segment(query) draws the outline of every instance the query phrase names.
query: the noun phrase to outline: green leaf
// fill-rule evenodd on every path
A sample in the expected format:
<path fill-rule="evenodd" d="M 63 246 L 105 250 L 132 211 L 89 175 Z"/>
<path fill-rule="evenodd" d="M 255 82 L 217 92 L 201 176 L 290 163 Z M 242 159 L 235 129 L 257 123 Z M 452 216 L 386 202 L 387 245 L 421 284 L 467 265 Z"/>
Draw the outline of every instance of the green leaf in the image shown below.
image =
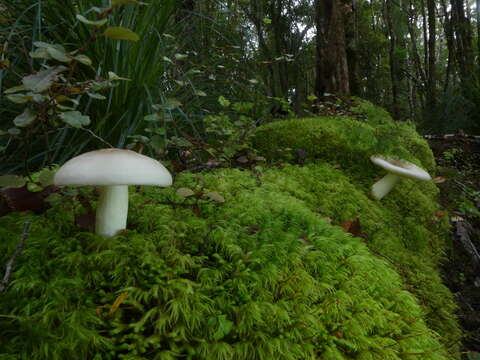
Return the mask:
<path fill-rule="evenodd" d="M 50 88 L 53 83 L 56 79 L 59 74 L 68 68 L 64 66 L 55 66 L 57 67 L 52 67 L 48 69 L 40 71 L 34 74 L 24 77 L 22 80 L 23 85 L 25 88 L 34 92 L 42 92 Z"/>
<path fill-rule="evenodd" d="M 177 189 L 176 193 L 178 196 L 186 198 L 192 196 L 196 194 L 189 188 L 182 187 L 178 189 Z"/>
<path fill-rule="evenodd" d="M 138 35 L 130 29 L 122 27 L 110 27 L 105 30 L 105 31 L 103 35 L 106 37 L 116 40 L 126 40 L 137 41 L 140 39 Z"/>
<path fill-rule="evenodd" d="M 212 200 L 213 200 L 220 203 L 224 203 L 225 201 L 224 197 L 222 196 L 217 192 L 207 192 L 205 195 Z"/>
<path fill-rule="evenodd" d="M 148 137 L 141 135 L 132 135 L 127 137 L 133 139 L 134 142 L 139 143 L 148 144 L 150 140 Z"/>
<path fill-rule="evenodd" d="M 183 60 L 189 57 L 187 56 L 189 55 L 183 54 L 178 53 L 174 55 L 175 59 L 178 60 Z"/>
<path fill-rule="evenodd" d="M 30 100 L 36 103 L 41 103 L 49 99 L 51 98 L 49 96 L 45 96 L 41 94 L 38 94 L 30 92 L 26 94 L 26 95 L 30 97 Z"/>
<path fill-rule="evenodd" d="M 109 81 L 120 81 L 118 80 L 130 81 L 130 79 L 118 76 L 118 75 L 111 71 L 108 72 L 108 77 Z"/>
<path fill-rule="evenodd" d="M 37 41 L 32 44 L 38 48 L 42 48 L 46 49 L 50 48 L 54 48 L 62 52 L 65 52 L 65 48 L 61 45 L 57 44 L 52 44 L 40 41 Z"/>
<path fill-rule="evenodd" d="M 32 124 L 35 120 L 37 116 L 35 112 L 31 109 L 30 108 L 26 108 L 23 112 L 23 113 L 17 116 L 13 121 L 16 127 L 26 127 Z"/>
<path fill-rule="evenodd" d="M 150 141 L 150 145 L 156 150 L 161 150 L 165 148 L 165 137 L 163 136 L 155 135 L 151 137 Z"/>
<path fill-rule="evenodd" d="M 43 190 L 44 190 L 44 188 L 35 183 L 30 183 L 32 182 L 28 183 L 27 184 L 27 190 L 31 192 L 39 192 Z"/>
<path fill-rule="evenodd" d="M 7 99 L 12 102 L 18 104 L 23 104 L 28 102 L 32 100 L 32 97 L 28 95 L 24 94 L 13 94 L 11 95 L 7 95 Z"/>
<path fill-rule="evenodd" d="M 17 187 L 21 187 L 25 185 L 26 181 L 23 177 L 15 175 L 4 175 L 0 176 L 0 188 Z"/>
<path fill-rule="evenodd" d="M 74 59 L 79 62 L 85 65 L 90 66 L 92 65 L 92 61 L 88 56 L 80 54 L 80 55 L 75 56 Z"/>
<path fill-rule="evenodd" d="M 60 118 L 66 123 L 73 127 L 77 128 L 81 128 L 90 124 L 90 120 L 89 116 L 83 115 L 78 111 L 69 111 L 59 114 Z"/>
<path fill-rule="evenodd" d="M 218 100 L 219 104 L 223 107 L 229 107 L 231 103 L 230 102 L 230 101 L 223 96 L 219 96 Z"/>
<path fill-rule="evenodd" d="M 40 182 L 42 186 L 46 186 L 53 185 L 54 181 L 53 183 L 54 176 L 57 170 L 58 169 L 43 168 L 38 175 L 38 182 Z"/>
<path fill-rule="evenodd" d="M 195 93 L 195 95 L 203 97 L 207 96 L 207 95 L 204 91 L 200 90 L 196 90 Z"/>
<path fill-rule="evenodd" d="M 8 134 L 13 135 L 11 136 L 16 136 L 21 134 L 21 130 L 18 128 L 14 127 L 9 129 L 8 130 Z"/>
<path fill-rule="evenodd" d="M 162 60 L 163 58 L 163 60 L 168 62 L 172 64 L 173 64 L 173 61 L 169 58 L 165 56 L 163 56 Z"/>
<path fill-rule="evenodd" d="M 155 122 L 160 120 L 160 116 L 156 113 L 152 113 L 154 114 L 151 114 L 144 116 L 144 120 L 147 121 L 151 122 Z"/>
<path fill-rule="evenodd" d="M 273 23 L 271 22 L 273 21 L 269 18 L 265 17 L 264 19 L 263 17 L 263 23 L 268 25 L 269 24 Z"/>
<path fill-rule="evenodd" d="M 174 110 L 174 109 L 179 107 L 182 106 L 181 102 L 173 98 L 171 98 L 164 101 L 166 102 L 160 105 L 161 107 L 162 108 L 166 110 Z"/>
<path fill-rule="evenodd" d="M 85 24 L 94 26 L 98 27 L 102 26 L 107 23 L 108 19 L 94 20 L 89 20 L 83 16 L 79 14 L 77 14 L 76 17 L 79 21 Z"/>
<path fill-rule="evenodd" d="M 105 96 L 94 92 L 87 92 L 87 95 L 92 98 L 95 99 L 101 100 L 105 100 L 106 98 Z"/>
<path fill-rule="evenodd" d="M 73 60 L 64 53 L 53 47 L 50 47 L 46 49 L 49 55 L 54 59 L 61 62 L 68 63 L 72 61 Z"/>
<path fill-rule="evenodd" d="M 71 106 L 67 106 L 59 104 L 56 105 L 56 106 L 59 110 L 66 111 L 73 111 L 75 108 Z"/>
<path fill-rule="evenodd" d="M 184 147 L 188 148 L 192 147 L 192 143 L 186 139 L 182 137 L 180 137 L 172 136 L 169 140 L 169 142 L 179 147 Z"/>
<path fill-rule="evenodd" d="M 51 57 L 46 48 L 38 48 L 28 54 L 33 58 L 47 59 L 51 59 Z"/>
<path fill-rule="evenodd" d="M 8 89 L 4 91 L 4 94 L 11 94 L 22 91 L 26 90 L 24 86 L 23 85 L 19 85 Z"/>

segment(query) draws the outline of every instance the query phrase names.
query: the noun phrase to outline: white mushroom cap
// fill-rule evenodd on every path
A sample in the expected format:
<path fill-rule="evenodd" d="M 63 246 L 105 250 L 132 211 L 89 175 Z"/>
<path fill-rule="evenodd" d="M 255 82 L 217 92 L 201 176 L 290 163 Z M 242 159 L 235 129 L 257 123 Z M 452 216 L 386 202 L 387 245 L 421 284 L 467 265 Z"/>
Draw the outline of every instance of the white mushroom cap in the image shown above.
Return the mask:
<path fill-rule="evenodd" d="M 121 185 L 145 185 L 170 186 L 172 183 L 172 176 L 162 164 L 151 158 L 129 150 L 110 148 L 88 152 L 73 158 L 66 162 L 55 174 L 54 181 L 55 185 L 71 185 L 78 186 L 91 185 L 98 186 Z"/>
<path fill-rule="evenodd" d="M 431 177 L 426 171 L 415 165 L 409 162 L 402 160 L 393 159 L 376 156 L 372 156 L 370 159 L 374 164 L 383 168 L 388 172 L 398 176 L 403 177 L 420 180 L 426 181 L 430 181 Z"/>

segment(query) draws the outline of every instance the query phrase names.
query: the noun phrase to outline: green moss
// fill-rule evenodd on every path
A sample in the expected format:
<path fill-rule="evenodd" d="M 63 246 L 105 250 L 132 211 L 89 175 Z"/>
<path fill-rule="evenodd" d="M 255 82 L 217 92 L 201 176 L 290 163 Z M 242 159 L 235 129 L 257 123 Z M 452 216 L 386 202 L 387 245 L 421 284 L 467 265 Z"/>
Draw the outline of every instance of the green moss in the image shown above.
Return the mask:
<path fill-rule="evenodd" d="M 374 125 L 345 118 L 322 118 L 286 121 L 268 125 L 258 132 L 272 132 L 284 147 L 296 141 L 296 135 L 305 135 L 304 149 L 312 155 L 305 166 L 288 165 L 252 172 L 233 169 L 222 169 L 198 175 L 179 174 L 172 189 L 153 188 L 130 189 L 129 230 L 111 239 L 80 231 L 74 225 L 74 214 L 80 211 L 74 202 L 58 204 L 44 215 L 14 214 L 0 218 L 0 264 L 5 264 L 16 247 L 25 219 L 31 219 L 32 224 L 25 248 L 18 258 L 13 279 L 8 289 L 0 298 L 0 359 L 206 359 L 210 360 L 333 359 L 387 360 L 404 359 L 457 359 L 456 342 L 460 335 L 453 315 L 455 308 L 451 295 L 441 282 L 437 267 L 443 258 L 448 222 L 438 215 L 437 190 L 433 184 L 403 181 L 381 202 L 371 200 L 369 187 L 382 171 L 369 164 L 368 155 L 383 142 L 377 133 L 393 129 L 410 134 L 423 150 L 419 156 L 404 140 L 390 140 L 402 145 L 402 151 L 418 163 L 433 165 L 433 160 L 412 128 L 405 124 L 397 127 L 387 121 Z M 220 192 L 226 201 L 222 204 L 211 201 L 179 198 L 175 191 L 182 186 Z M 360 219 L 362 238 L 346 233 L 337 224 Z M 318 147 L 311 129 L 321 129 L 325 148 Z M 169 205 L 164 202 L 185 202 L 181 205 Z"/>
<path fill-rule="evenodd" d="M 433 155 L 426 141 L 417 134 L 413 125 L 406 122 L 394 122 L 386 111 L 367 102 L 361 102 L 356 111 L 366 117 L 366 120 L 362 121 L 346 117 L 322 117 L 298 119 L 294 119 L 269 123 L 258 128 L 253 141 L 254 146 L 265 156 L 271 160 L 282 161 L 291 161 L 295 159 L 298 150 L 304 150 L 308 159 L 321 159 L 332 164 L 339 164 L 347 168 L 352 169 L 351 174 L 363 173 L 370 167 L 369 160 L 370 155 L 381 154 L 405 159 L 423 167 L 432 172 L 435 166 Z"/>

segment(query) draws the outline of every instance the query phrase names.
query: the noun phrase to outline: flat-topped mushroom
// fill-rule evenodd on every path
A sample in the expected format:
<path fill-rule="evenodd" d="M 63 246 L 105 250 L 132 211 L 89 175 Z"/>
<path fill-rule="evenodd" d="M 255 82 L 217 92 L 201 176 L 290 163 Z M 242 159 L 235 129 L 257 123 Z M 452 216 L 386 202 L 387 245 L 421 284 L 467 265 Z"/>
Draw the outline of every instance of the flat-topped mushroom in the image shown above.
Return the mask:
<path fill-rule="evenodd" d="M 109 237 L 115 236 L 121 230 L 126 228 L 128 209 L 128 185 L 155 185 L 165 187 L 172 185 L 172 176 L 161 163 L 151 158 L 129 150 L 111 148 L 93 151 L 82 154 L 67 161 L 56 173 L 54 179 L 54 185 L 84 186 L 89 185 L 99 187 L 100 193 L 96 214 L 96 233 Z"/>
<path fill-rule="evenodd" d="M 399 180 L 402 177 L 425 181 L 430 181 L 431 179 L 430 175 L 424 170 L 409 162 L 402 160 L 387 158 L 379 156 L 373 156 L 369 159 L 376 165 L 381 167 L 389 173 L 372 186 L 372 194 L 375 199 L 379 200 L 389 193 L 392 188 Z"/>

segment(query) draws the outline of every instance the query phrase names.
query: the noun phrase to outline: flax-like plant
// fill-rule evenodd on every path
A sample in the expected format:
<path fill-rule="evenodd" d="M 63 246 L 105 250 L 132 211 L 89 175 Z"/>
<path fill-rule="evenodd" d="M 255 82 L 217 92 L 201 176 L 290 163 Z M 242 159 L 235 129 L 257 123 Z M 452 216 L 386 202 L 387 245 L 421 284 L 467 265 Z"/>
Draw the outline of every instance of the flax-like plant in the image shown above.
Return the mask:
<path fill-rule="evenodd" d="M 89 148 L 98 147 L 98 139 L 102 138 L 115 146 L 123 146 L 128 136 L 135 132 L 143 118 L 150 110 L 161 84 L 164 65 L 162 61 L 162 35 L 174 9 L 174 0 L 161 1 L 155 0 L 142 3 L 131 1 L 104 1 L 100 3 L 88 0 L 48 0 L 32 3 L 21 0 L 4 5 L 8 10 L 9 20 L 2 28 L 1 34 L 8 46 L 8 38 L 28 39 L 22 43 L 22 47 L 10 48 L 10 65 L 26 63 L 25 59 L 34 41 L 41 41 L 62 44 L 68 50 L 80 49 L 91 58 L 96 67 L 96 73 L 87 68 L 76 68 L 78 78 L 106 77 L 109 70 L 129 80 L 105 93 L 106 101 L 96 101 L 84 96 L 79 99 L 79 108 L 90 116 L 92 123 L 89 129 L 91 137 L 81 129 L 63 128 L 50 134 L 48 145 L 40 139 L 31 145 L 32 150 L 27 161 L 32 167 L 42 166 L 47 162 L 62 162 L 74 155 Z M 118 26 L 131 29 L 140 36 L 140 40 L 135 42 L 115 40 L 102 36 L 102 32 L 92 33 L 91 28 L 77 18 L 79 14 L 91 21 L 99 20 L 96 7 L 103 8 L 116 4 L 121 5 L 118 10 L 108 15 L 108 26 L 113 27 Z M 8 116 L 2 116 L 1 128 L 8 127 L 16 114 L 16 108 L 9 105 L 2 112 Z M 23 71 L 23 67 L 10 66 L 0 77 L 7 82 L 15 81 L 14 71 Z M 3 164 L 9 171 L 18 169 L 21 160 L 15 157 L 14 149 L 9 163 Z M 0 90 L 5 90 L 10 85 L 0 83 Z M 3 109 L 4 98 L 0 98 Z"/>

